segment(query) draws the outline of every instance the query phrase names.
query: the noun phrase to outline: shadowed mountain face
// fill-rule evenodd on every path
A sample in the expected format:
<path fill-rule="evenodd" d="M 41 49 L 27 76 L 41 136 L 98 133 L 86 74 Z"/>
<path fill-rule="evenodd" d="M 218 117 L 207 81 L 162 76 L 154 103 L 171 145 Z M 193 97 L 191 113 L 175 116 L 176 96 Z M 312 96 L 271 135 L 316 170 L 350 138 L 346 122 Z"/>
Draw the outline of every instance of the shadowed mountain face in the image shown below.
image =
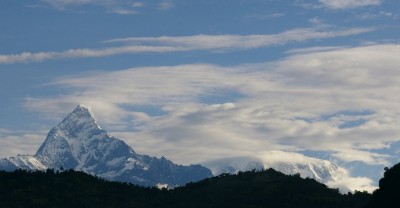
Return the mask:
<path fill-rule="evenodd" d="M 138 154 L 129 146 L 123 141 L 108 135 L 107 132 L 99 127 L 87 107 L 79 104 L 76 109 L 65 117 L 63 121 L 50 130 L 45 141 L 34 156 L 20 156 L 9 158 L 0 159 L 0 169 L 11 171 L 19 168 L 32 170 L 36 169 L 41 170 L 49 168 L 58 169 L 72 169 L 82 171 L 111 180 L 127 182 L 147 186 L 153 186 L 159 184 L 167 184 L 171 186 L 183 185 L 189 182 L 197 181 L 212 176 L 211 170 L 199 165 L 183 166 L 177 165 L 163 157 L 159 158 Z"/>

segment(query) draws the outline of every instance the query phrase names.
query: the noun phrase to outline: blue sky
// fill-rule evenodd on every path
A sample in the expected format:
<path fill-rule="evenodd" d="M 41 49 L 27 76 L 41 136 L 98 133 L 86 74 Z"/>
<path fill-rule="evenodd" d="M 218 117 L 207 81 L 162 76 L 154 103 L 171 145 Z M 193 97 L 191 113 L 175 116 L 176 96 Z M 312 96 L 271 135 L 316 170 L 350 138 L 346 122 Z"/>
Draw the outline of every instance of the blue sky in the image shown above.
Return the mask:
<path fill-rule="evenodd" d="M 0 156 L 4 157 L 19 154 L 33 154 L 44 139 L 48 130 L 80 103 L 90 106 L 101 126 L 115 136 L 122 138 L 138 152 L 166 157 L 183 164 L 198 163 L 215 159 L 242 156 L 262 157 L 267 151 L 286 151 L 333 161 L 349 171 L 349 177 L 356 178 L 355 187 L 375 185 L 384 167 L 399 163 L 400 119 L 399 95 L 400 67 L 399 23 L 400 2 L 393 0 L 231 0 L 227 1 L 161 0 L 145 1 L 111 0 L 2 0 L 0 4 L 0 116 Z"/>

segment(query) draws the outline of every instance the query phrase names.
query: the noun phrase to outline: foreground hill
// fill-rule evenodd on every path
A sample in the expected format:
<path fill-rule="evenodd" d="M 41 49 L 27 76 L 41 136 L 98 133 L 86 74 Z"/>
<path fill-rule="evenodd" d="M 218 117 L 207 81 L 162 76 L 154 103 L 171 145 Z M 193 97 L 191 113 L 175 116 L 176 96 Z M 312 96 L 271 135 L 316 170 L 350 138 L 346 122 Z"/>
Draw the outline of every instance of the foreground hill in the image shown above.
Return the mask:
<path fill-rule="evenodd" d="M 82 172 L 76 172 L 71 170 L 62 172 L 55 172 L 51 170 L 44 172 L 30 172 L 23 170 L 17 170 L 13 172 L 0 171 L 0 206 L 5 207 L 125 207 L 168 207 L 172 208 L 183 207 L 266 207 L 305 207 L 309 208 L 316 207 L 343 208 L 350 207 L 355 208 L 364 206 L 369 199 L 370 195 L 366 193 L 360 193 L 345 195 L 340 194 L 336 189 L 330 189 L 313 179 L 303 179 L 296 175 L 291 177 L 271 169 L 259 172 L 245 172 L 234 175 L 223 175 L 187 185 L 173 190 L 160 190 L 153 188 L 145 188 L 124 183 L 106 181 Z"/>
<path fill-rule="evenodd" d="M 299 174 L 293 176 L 289 176 L 271 169 L 259 172 L 255 171 L 244 172 L 240 172 L 236 175 L 223 175 L 198 182 L 189 184 L 183 187 L 172 190 L 172 200 L 168 204 L 182 200 L 171 207 L 268 207 L 278 207 L 282 208 L 289 207 L 295 207 L 299 208 L 304 207 L 310 208 L 315 207 L 362 207 L 369 199 L 369 194 L 358 192 L 355 194 L 343 195 L 336 189 L 331 189 L 313 179 L 301 179 Z"/>
<path fill-rule="evenodd" d="M 384 175 L 384 176 L 379 182 L 379 189 L 378 189 L 374 192 L 371 200 L 367 207 L 368 208 L 395 208 L 400 207 L 399 190 L 400 184 L 400 163 L 390 168 L 386 169 Z"/>
<path fill-rule="evenodd" d="M 110 182 L 87 174 L 82 172 L 68 171 L 54 173 L 51 169 L 44 172 L 39 171 L 31 172 L 24 170 L 17 170 L 13 172 L 0 171 L 0 207 L 94 207 L 147 207 L 152 206 L 152 200 L 145 198 L 151 196 L 156 198 L 160 197 L 161 192 L 156 189 L 150 189 L 118 182 Z"/>

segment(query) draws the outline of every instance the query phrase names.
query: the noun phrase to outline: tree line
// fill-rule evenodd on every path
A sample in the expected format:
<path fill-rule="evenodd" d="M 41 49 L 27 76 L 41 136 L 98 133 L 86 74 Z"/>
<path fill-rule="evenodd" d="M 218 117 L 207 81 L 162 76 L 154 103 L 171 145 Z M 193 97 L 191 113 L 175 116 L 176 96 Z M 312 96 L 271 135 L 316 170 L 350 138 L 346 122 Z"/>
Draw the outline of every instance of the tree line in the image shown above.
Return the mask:
<path fill-rule="evenodd" d="M 165 188 L 163 189 L 143 187 L 126 183 L 108 181 L 85 173 L 71 170 L 61 171 L 55 171 L 50 169 L 46 171 L 35 171 L 17 170 L 13 172 L 0 171 L 0 207 L 94 207 L 98 208 L 105 207 L 128 207 L 139 208 L 162 207 L 168 208 L 223 207 L 259 208 L 263 207 L 274 208 L 300 208 L 304 207 L 311 208 L 323 207 L 328 208 L 351 208 L 400 207 L 396 199 L 398 185 L 400 185 L 400 164 L 386 170 L 384 178 L 380 180 L 380 188 L 372 194 L 357 191 L 354 193 L 342 194 L 336 189 L 332 189 L 310 178 L 303 179 L 298 175 L 285 175 L 272 169 L 257 171 L 240 172 L 236 174 L 224 174 L 170 190 Z"/>

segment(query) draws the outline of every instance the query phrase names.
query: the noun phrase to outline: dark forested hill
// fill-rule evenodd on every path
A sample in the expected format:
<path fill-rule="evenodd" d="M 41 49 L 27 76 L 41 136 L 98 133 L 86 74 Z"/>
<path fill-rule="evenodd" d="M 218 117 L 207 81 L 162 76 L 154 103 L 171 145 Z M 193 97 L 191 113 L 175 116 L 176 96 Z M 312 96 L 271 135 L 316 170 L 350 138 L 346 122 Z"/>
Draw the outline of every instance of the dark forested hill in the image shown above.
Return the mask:
<path fill-rule="evenodd" d="M 222 175 L 218 177 L 207 179 L 197 183 L 191 183 L 184 187 L 175 189 L 171 193 L 172 197 L 170 197 L 172 203 L 180 198 L 181 203 L 179 207 L 270 207 L 278 207 L 282 208 L 289 207 L 294 207 L 298 208 L 305 207 L 309 208 L 316 207 L 362 207 L 365 202 L 369 200 L 369 194 L 357 192 L 357 194 L 347 195 L 342 195 L 335 189 L 329 189 L 323 184 L 319 183 L 313 179 L 302 179 L 299 175 L 289 176 L 283 174 L 272 169 L 270 169 L 260 172 L 245 172 L 234 175 Z"/>
<path fill-rule="evenodd" d="M 371 200 L 367 207 L 368 208 L 396 208 L 400 207 L 400 163 L 390 168 L 385 169 L 384 177 L 379 181 L 379 189 L 374 192 Z"/>
<path fill-rule="evenodd" d="M 69 171 L 57 172 L 56 173 L 51 170 L 44 172 L 37 171 L 35 172 L 29 172 L 21 170 L 17 170 L 13 172 L 6 172 L 0 171 L 0 207 L 77 207 L 91 207 L 95 208 L 100 207 L 153 207 L 154 202 L 153 198 L 161 198 L 161 193 L 159 190 L 140 187 L 117 182 L 110 182 L 87 174 L 82 172 Z"/>
<path fill-rule="evenodd" d="M 309 208 L 316 207 L 332 208 L 337 207 L 343 208 L 348 207 L 363 207 L 369 200 L 370 194 L 358 192 L 356 194 L 342 195 L 335 189 L 330 189 L 312 179 L 302 179 L 298 175 L 288 176 L 274 170 L 270 169 L 260 172 L 245 172 L 234 175 L 223 175 L 187 185 L 173 190 L 159 190 L 155 188 L 145 188 L 118 182 L 111 182 L 80 172 L 71 171 L 55 172 L 51 170 L 44 172 L 30 172 L 19 170 L 12 172 L 0 172 L 0 207 L 123 207 L 168 207 L 172 208 L 181 207 L 239 207 L 243 208 L 270 207 L 294 207 L 298 208 L 305 207 Z"/>

